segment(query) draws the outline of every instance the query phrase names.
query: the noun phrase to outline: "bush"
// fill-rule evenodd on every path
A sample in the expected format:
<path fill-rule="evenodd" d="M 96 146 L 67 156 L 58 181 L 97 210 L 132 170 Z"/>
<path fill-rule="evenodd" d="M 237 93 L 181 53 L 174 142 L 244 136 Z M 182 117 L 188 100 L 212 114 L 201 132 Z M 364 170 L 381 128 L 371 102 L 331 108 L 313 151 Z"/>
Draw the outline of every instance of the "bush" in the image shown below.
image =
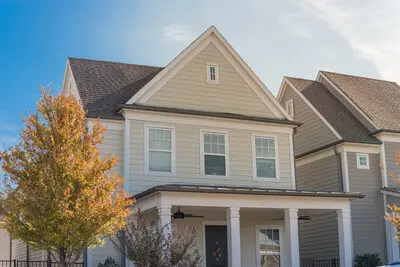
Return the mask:
<path fill-rule="evenodd" d="M 114 259 L 110 257 L 108 257 L 105 261 L 104 263 L 100 263 L 99 262 L 98 267 L 118 267 L 120 266 L 116 263 L 115 259 Z"/>
<path fill-rule="evenodd" d="M 364 253 L 366 254 L 361 254 L 356 256 L 355 259 L 355 263 L 354 267 L 376 267 L 382 265 L 382 262 L 379 253 Z"/>

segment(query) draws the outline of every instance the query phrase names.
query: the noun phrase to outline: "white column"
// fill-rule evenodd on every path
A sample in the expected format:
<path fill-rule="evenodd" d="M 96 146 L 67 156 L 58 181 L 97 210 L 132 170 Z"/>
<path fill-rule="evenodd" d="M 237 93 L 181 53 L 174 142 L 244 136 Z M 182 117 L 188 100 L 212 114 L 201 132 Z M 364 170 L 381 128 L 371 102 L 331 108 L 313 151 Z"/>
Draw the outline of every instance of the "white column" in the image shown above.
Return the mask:
<path fill-rule="evenodd" d="M 160 226 L 164 226 L 167 225 L 166 229 L 165 227 L 164 230 L 164 234 L 167 238 L 171 231 L 171 210 L 172 206 L 169 204 L 161 204 L 157 206 L 157 208 L 159 219 Z"/>
<path fill-rule="evenodd" d="M 92 248 L 87 248 L 87 252 L 86 257 L 87 267 L 92 267 Z"/>
<path fill-rule="evenodd" d="M 229 207 L 227 210 L 227 221 L 228 243 L 228 267 L 241 267 L 241 263 L 240 230 L 240 213 L 239 215 L 240 207 Z"/>
<path fill-rule="evenodd" d="M 337 211 L 339 241 L 340 263 L 340 267 L 349 267 L 353 266 L 353 249 L 352 242 L 351 219 L 351 214 L 350 209 L 342 209 Z"/>
<path fill-rule="evenodd" d="M 342 167 L 341 165 L 342 171 L 342 176 L 343 190 L 344 192 L 348 192 L 350 191 L 349 184 L 349 179 L 348 164 L 348 160 L 347 153 L 348 152 L 344 151 L 342 152 L 341 153 L 341 161 Z"/>
<path fill-rule="evenodd" d="M 130 119 L 126 118 L 125 117 L 124 132 L 124 145 L 123 150 L 124 148 L 123 166 L 124 184 L 124 189 L 126 192 L 130 192 L 130 153 L 131 133 L 131 128 Z"/>
<path fill-rule="evenodd" d="M 284 217 L 285 225 L 285 231 L 284 229 L 285 238 L 284 238 L 286 242 L 282 245 L 286 248 L 286 254 L 281 257 L 285 259 L 285 266 L 298 267 L 300 266 L 299 245 L 298 219 L 298 209 L 293 208 L 289 208 L 284 210 L 285 218 Z"/>

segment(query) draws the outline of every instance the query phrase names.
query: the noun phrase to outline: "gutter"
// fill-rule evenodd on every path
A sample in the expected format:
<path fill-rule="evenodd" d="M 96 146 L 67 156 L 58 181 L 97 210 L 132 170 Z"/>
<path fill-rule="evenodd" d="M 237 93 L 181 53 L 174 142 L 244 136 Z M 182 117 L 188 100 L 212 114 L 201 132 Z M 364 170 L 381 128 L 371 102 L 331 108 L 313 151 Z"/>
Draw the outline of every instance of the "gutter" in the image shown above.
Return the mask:
<path fill-rule="evenodd" d="M 337 158 L 338 163 L 339 179 L 339 190 L 343 191 L 344 192 L 343 178 L 342 167 L 342 159 L 341 155 L 337 150 L 337 146 L 335 145 L 334 144 L 333 149 L 335 154 Z"/>

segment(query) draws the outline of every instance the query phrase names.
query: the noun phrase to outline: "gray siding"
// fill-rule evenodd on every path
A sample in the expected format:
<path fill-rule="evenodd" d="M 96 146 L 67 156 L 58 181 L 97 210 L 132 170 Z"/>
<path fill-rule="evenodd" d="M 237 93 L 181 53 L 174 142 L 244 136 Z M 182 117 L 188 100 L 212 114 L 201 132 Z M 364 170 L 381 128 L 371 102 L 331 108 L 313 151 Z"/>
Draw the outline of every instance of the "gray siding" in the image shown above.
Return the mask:
<path fill-rule="evenodd" d="M 326 211 L 322 213 L 310 213 L 312 221 L 299 221 L 299 231 L 300 257 L 303 259 L 331 259 L 339 257 L 338 242 L 338 227 L 336 213 L 331 211 Z M 330 191 L 341 191 L 340 172 L 337 156 L 333 155 L 301 166 L 296 168 L 296 181 L 299 189 L 308 189 Z"/>
<path fill-rule="evenodd" d="M 294 111 L 294 120 L 300 122 L 304 124 L 296 129 L 296 133 L 294 136 L 294 145 L 295 155 L 299 155 L 314 149 L 333 142 L 339 140 L 335 135 L 328 127 L 308 105 L 307 103 L 303 101 L 297 93 L 288 85 L 280 102 L 282 106 L 286 107 L 285 106 L 286 101 L 293 99 Z"/>
<path fill-rule="evenodd" d="M 321 77 L 319 81 L 348 109 L 369 131 L 372 132 L 376 131 L 376 128 L 370 124 L 368 120 L 350 103 L 334 88 L 333 88 L 325 78 Z"/>
<path fill-rule="evenodd" d="M 27 245 L 24 243 L 18 240 L 13 240 L 12 243 L 12 249 L 13 259 L 22 260 L 26 260 L 27 258 Z"/>
<path fill-rule="evenodd" d="M 370 169 L 357 169 L 356 153 L 352 153 L 348 152 L 348 166 L 350 191 L 359 192 L 363 192 L 366 196 L 365 198 L 351 202 L 351 207 L 352 225 L 353 237 L 354 255 L 366 253 L 370 252 L 373 253 L 379 252 L 386 261 L 386 249 L 385 224 L 383 214 L 383 197 L 380 192 L 381 184 L 381 179 L 379 163 L 379 158 L 377 154 L 369 154 Z"/>
<path fill-rule="evenodd" d="M 400 184 L 394 180 L 397 180 L 400 178 L 400 165 L 396 165 L 396 152 L 400 152 L 400 143 L 390 142 L 384 142 L 385 148 L 386 165 L 388 174 L 388 185 L 390 187 L 400 187 Z M 390 172 L 393 175 L 394 179 L 389 175 Z"/>

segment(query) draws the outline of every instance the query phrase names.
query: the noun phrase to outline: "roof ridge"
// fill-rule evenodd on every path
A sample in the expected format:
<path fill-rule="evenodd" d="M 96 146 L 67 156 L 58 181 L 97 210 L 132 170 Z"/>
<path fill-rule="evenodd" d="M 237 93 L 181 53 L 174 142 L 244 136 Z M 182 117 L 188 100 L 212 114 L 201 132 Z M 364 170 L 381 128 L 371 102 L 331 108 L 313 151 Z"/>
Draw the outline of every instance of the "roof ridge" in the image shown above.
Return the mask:
<path fill-rule="evenodd" d="M 290 79 L 305 80 L 303 81 L 317 82 L 317 81 L 309 79 L 295 77 L 289 76 L 284 76 L 284 78 Z"/>
<path fill-rule="evenodd" d="M 140 64 L 128 63 L 124 62 L 110 61 L 106 60 L 92 59 L 87 58 L 71 57 L 66 58 L 69 60 L 71 59 L 74 60 L 82 60 L 98 62 L 108 63 L 117 64 L 128 65 L 133 66 L 146 67 L 157 68 L 161 69 L 165 67 L 161 66 L 156 66 Z"/>
<path fill-rule="evenodd" d="M 369 80 L 373 80 L 383 82 L 393 83 L 398 84 L 394 81 L 391 81 L 382 79 L 367 77 L 363 76 L 359 76 L 351 74 L 340 73 L 338 72 L 328 71 L 320 70 L 320 72 L 325 73 L 336 74 L 346 76 L 352 77 L 365 79 Z"/>

